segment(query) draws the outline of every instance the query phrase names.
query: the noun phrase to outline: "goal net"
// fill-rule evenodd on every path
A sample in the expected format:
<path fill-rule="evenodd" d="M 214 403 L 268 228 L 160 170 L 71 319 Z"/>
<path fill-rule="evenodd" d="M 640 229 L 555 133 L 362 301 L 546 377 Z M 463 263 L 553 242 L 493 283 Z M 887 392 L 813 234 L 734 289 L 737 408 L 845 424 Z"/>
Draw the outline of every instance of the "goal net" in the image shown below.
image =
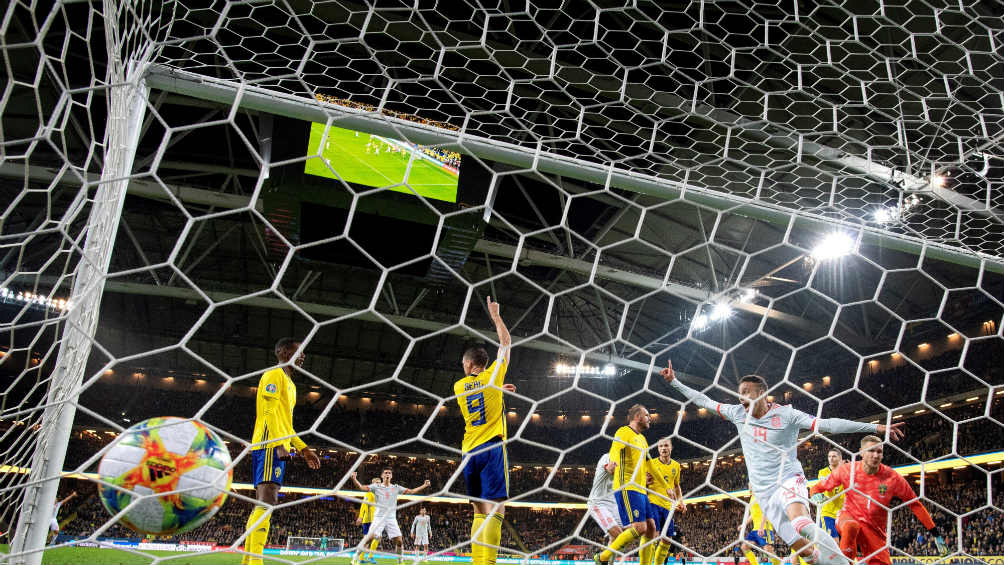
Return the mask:
<path fill-rule="evenodd" d="M 288 551 L 339 552 L 345 550 L 345 540 L 341 538 L 307 537 L 290 536 L 287 540 L 286 547 Z"/>
<path fill-rule="evenodd" d="M 768 382 L 767 399 L 818 417 L 905 426 L 906 438 L 884 444 L 884 459 L 919 493 L 954 561 L 1002 556 L 1004 394 L 1004 100 L 999 10 L 989 3 L 762 3 L 396 4 L 296 0 L 105 2 L 8 3 L 0 27 L 7 80 L 0 91 L 0 501 L 1 563 L 91 562 L 118 551 L 152 562 L 180 552 L 245 552 L 249 515 L 264 503 L 271 524 L 261 550 L 270 559 L 331 537 L 328 549 L 363 548 L 355 474 L 364 485 L 391 468 L 395 485 L 430 488 L 398 499 L 397 518 L 407 552 L 415 550 L 411 526 L 423 507 L 431 520 L 428 560 L 464 559 L 471 551 L 471 518 L 463 472 L 464 421 L 454 388 L 467 345 L 498 346 L 487 298 L 497 302 L 514 341 L 504 408 L 509 492 L 499 550 L 507 559 L 588 560 L 608 542 L 586 507 L 596 465 L 634 403 L 652 412 L 648 443 L 670 437 L 687 511 L 676 511 L 670 558 L 732 563 L 749 503 L 748 476 L 735 427 L 672 391 L 658 373 L 671 360 L 681 381 L 723 403 L 736 403 L 739 378 L 758 373 Z M 201 458 L 234 475 L 230 490 L 205 477 L 140 492 L 99 467 L 119 445 L 150 458 L 124 431 L 153 417 L 175 417 L 195 431 Z M 320 456 L 316 471 L 294 449 L 274 504 L 257 501 L 255 459 L 265 440 L 253 437 L 261 376 L 278 365 L 273 346 L 284 336 L 302 343 L 303 365 L 292 367 L 294 432 Z M 934 538 L 900 498 L 883 501 L 892 560 L 932 562 L 940 556 Z M 827 435 L 805 430 L 797 452 L 811 484 L 829 459 L 857 461 L 861 434 Z M 157 500 L 206 500 L 204 522 Z M 160 533 L 130 528 L 150 502 Z M 160 460 L 142 480 L 182 474 Z"/>

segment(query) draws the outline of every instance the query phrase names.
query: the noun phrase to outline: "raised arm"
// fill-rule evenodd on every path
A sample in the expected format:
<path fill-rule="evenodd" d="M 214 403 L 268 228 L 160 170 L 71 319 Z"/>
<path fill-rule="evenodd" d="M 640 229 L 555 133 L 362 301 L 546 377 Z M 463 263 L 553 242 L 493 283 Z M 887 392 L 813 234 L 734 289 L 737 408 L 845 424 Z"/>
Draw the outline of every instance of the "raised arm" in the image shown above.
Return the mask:
<path fill-rule="evenodd" d="M 511 345 L 511 336 L 505 324 L 500 315 L 499 306 L 498 302 L 493 302 L 490 296 L 487 299 L 487 308 L 495 326 L 501 349 L 505 350 L 505 358 L 509 359 L 509 349 Z"/>
<path fill-rule="evenodd" d="M 410 489 L 406 489 L 403 494 L 416 494 L 429 487 L 431 484 L 429 480 L 426 480 L 423 484 L 417 487 Z"/>
<path fill-rule="evenodd" d="M 353 472 L 350 477 L 358 489 L 367 492 L 371 491 L 369 485 L 364 485 L 359 482 L 357 478 L 357 473 Z M 365 500 L 363 504 L 365 505 Z"/>
<path fill-rule="evenodd" d="M 681 382 L 677 379 L 670 359 L 667 367 L 661 370 L 660 374 L 669 385 L 699 407 L 714 411 L 724 418 L 721 408 L 727 406 L 713 400 L 709 397 L 701 392 L 691 388 Z"/>

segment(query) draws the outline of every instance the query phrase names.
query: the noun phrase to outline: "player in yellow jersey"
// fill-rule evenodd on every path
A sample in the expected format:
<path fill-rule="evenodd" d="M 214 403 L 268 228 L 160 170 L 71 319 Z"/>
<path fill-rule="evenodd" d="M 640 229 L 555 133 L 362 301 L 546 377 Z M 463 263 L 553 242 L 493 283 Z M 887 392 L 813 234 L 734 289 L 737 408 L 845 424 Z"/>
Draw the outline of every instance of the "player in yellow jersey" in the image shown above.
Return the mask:
<path fill-rule="evenodd" d="M 624 526 L 622 533 L 612 541 L 609 547 L 593 557 L 596 563 L 609 563 L 617 552 L 640 538 L 640 565 L 648 565 L 651 561 L 651 545 L 645 542 L 655 538 L 656 532 L 655 520 L 649 516 L 649 503 L 646 487 L 650 470 L 648 454 L 649 446 L 643 434 L 650 426 L 650 414 L 643 405 L 635 404 L 629 408 L 627 418 L 628 424 L 617 430 L 609 452 L 610 461 L 606 470 L 614 475 L 613 487 L 621 522 Z"/>
<path fill-rule="evenodd" d="M 301 367 L 306 356 L 301 352 L 297 355 L 301 343 L 291 338 L 283 338 L 276 343 L 274 352 L 281 366 L 264 373 L 258 384 L 256 400 L 256 418 L 253 432 L 251 457 L 253 478 L 258 503 L 248 518 L 242 565 L 259 565 L 270 527 L 271 507 L 278 503 L 278 494 L 283 481 L 286 462 L 291 459 L 291 447 L 295 448 L 303 457 L 310 469 L 320 468 L 319 458 L 294 432 L 292 414 L 296 401 L 296 388 L 291 378 L 295 366 Z"/>
<path fill-rule="evenodd" d="M 779 560 L 775 557 L 774 536 L 774 529 L 770 522 L 764 517 L 763 512 L 755 496 L 751 493 L 747 509 L 747 517 L 743 522 L 742 529 L 744 530 L 747 524 L 752 522 L 752 528 L 742 543 L 742 550 L 751 565 L 759 565 L 752 544 L 762 549 L 767 553 L 769 562 L 777 564 Z"/>
<path fill-rule="evenodd" d="M 843 487 L 839 485 L 832 490 L 823 493 L 828 501 L 820 509 L 819 514 L 824 528 L 834 539 L 839 541 L 840 536 L 836 526 L 836 520 L 838 512 L 842 510 L 845 496 L 842 493 Z M 843 463 L 842 455 L 839 449 L 834 448 L 828 451 L 828 466 L 818 471 L 817 478 L 821 481 L 827 477 Z"/>
<path fill-rule="evenodd" d="M 499 348 L 494 362 L 490 366 L 487 350 L 481 346 L 468 348 L 461 359 L 465 376 L 454 383 L 454 392 L 465 421 L 465 430 L 462 448 L 464 454 L 463 471 L 468 494 L 474 508 L 474 518 L 471 529 L 472 565 L 495 565 L 504 517 L 504 502 L 509 496 L 508 464 L 505 443 L 507 436 L 503 391 L 515 389 L 503 383 L 510 361 L 511 337 L 499 313 L 499 304 L 488 297 L 487 308 L 495 327 L 499 342 Z"/>
<path fill-rule="evenodd" d="M 364 538 L 368 534 L 373 518 L 373 510 L 375 503 L 375 496 L 372 490 L 365 492 L 356 521 L 356 525 L 361 526 Z M 374 537 L 370 544 L 369 551 L 365 558 L 361 560 L 364 563 L 376 563 L 373 557 L 376 550 L 379 546 L 380 540 L 379 538 Z M 381 480 L 380 476 L 371 478 L 371 485 L 379 484 Z"/>
<path fill-rule="evenodd" d="M 657 442 L 659 457 L 649 461 L 649 472 L 652 477 L 652 488 L 649 494 L 649 512 L 655 523 L 656 531 L 662 533 L 653 556 L 652 565 L 663 565 L 670 552 L 670 538 L 676 535 L 674 512 L 685 512 L 686 508 L 680 483 L 681 467 L 679 463 L 671 458 L 672 444 L 670 437 L 664 437 Z"/>

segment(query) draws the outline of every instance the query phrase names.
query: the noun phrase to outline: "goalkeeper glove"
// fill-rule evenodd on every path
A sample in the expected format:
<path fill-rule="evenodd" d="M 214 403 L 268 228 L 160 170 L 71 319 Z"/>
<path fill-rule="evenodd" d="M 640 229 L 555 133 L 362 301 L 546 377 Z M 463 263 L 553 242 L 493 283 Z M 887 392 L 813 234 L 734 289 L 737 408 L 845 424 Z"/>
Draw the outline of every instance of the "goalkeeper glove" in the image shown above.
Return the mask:
<path fill-rule="evenodd" d="M 825 495 L 821 493 L 817 493 L 817 494 L 812 495 L 812 500 L 817 506 L 825 503 L 826 499 Z"/>
<path fill-rule="evenodd" d="M 948 549 L 943 537 L 940 532 L 939 528 L 937 526 L 929 530 L 929 534 L 933 537 L 939 554 L 941 556 L 946 556 L 948 553 Z"/>

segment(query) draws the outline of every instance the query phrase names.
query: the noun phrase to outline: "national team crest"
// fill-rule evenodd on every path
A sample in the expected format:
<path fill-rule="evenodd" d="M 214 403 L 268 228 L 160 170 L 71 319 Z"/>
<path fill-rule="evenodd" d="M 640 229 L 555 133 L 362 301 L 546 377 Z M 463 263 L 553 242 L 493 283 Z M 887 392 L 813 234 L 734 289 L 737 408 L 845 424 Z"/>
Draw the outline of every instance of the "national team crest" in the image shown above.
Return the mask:
<path fill-rule="evenodd" d="M 779 415 L 774 415 L 771 419 L 771 426 L 775 428 L 777 428 L 781 427 L 781 420 Z"/>
<path fill-rule="evenodd" d="M 277 467 L 274 470 L 275 478 L 279 478 L 281 474 L 282 471 L 281 468 Z"/>
<path fill-rule="evenodd" d="M 884 484 L 880 484 L 878 487 L 878 491 L 879 495 L 883 496 L 887 493 L 888 489 L 888 485 Z"/>
<path fill-rule="evenodd" d="M 271 393 L 276 393 L 277 389 L 276 385 L 273 383 L 268 383 L 265 388 L 266 392 Z"/>

